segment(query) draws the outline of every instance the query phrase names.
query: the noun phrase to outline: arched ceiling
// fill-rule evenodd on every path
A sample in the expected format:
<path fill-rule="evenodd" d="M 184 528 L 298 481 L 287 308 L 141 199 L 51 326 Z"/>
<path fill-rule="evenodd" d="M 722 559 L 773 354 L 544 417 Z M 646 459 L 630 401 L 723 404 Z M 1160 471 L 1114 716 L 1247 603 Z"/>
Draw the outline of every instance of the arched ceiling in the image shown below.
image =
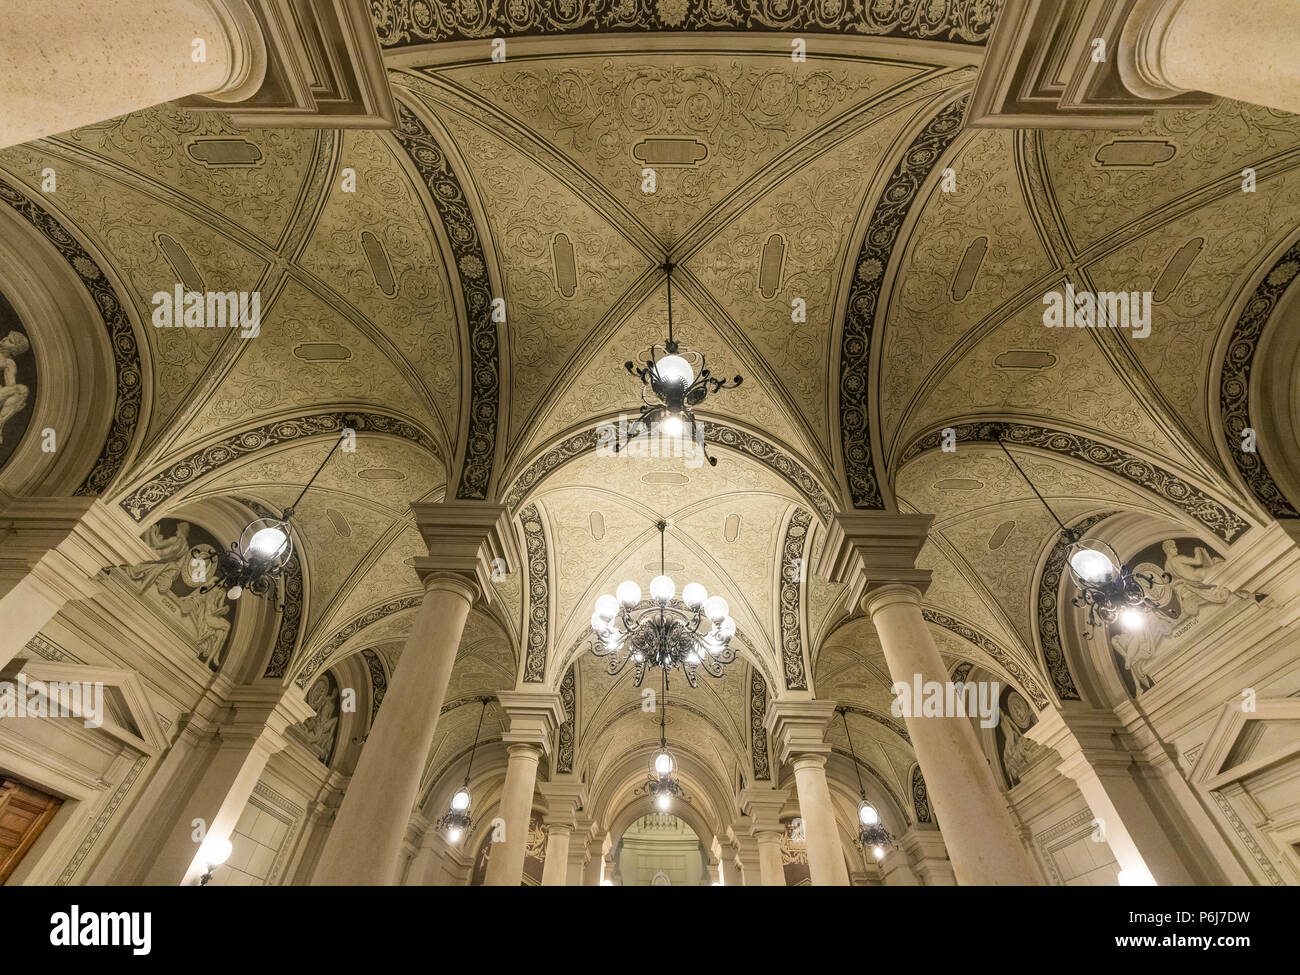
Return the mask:
<path fill-rule="evenodd" d="M 535 20 L 536 5 L 439 5 L 390 0 L 372 5 L 406 126 L 400 132 L 238 129 L 222 116 L 163 106 L 0 152 L 0 175 L 54 217 L 104 270 L 133 323 L 143 362 L 142 406 L 125 462 L 107 496 L 143 526 L 184 503 L 223 496 L 283 507 L 296 497 L 342 425 L 359 429 L 358 452 L 333 458 L 297 513 L 307 595 L 295 673 L 370 645 L 400 643 L 420 592 L 410 559 L 423 551 L 409 502 L 508 491 L 514 516 L 531 504 L 547 540 L 545 681 L 558 686 L 598 595 L 630 577 L 645 586 L 659 558 L 655 519 L 667 517 L 669 574 L 726 596 L 762 674 L 779 679 L 788 666 L 778 606 L 793 512 L 810 513 L 804 569 L 815 567 L 828 512 L 858 496 L 844 458 L 845 415 L 858 414 L 882 503 L 936 516 L 918 563 L 934 573 L 924 606 L 942 653 L 1013 681 L 1038 704 L 1047 685 L 1032 623 L 1038 570 L 1057 528 L 988 433 L 990 420 L 1015 424 L 1017 460 L 1064 521 L 1118 509 L 1181 522 L 1228 545 L 1262 514 L 1225 451 L 1217 383 L 1226 333 L 1251 287 L 1300 224 L 1300 118 L 1225 100 L 1203 110 L 1161 112 L 1133 131 L 936 130 L 934 120 L 959 118 L 997 4 L 780 4 L 769 2 L 574 3 L 570 22 Z M 573 445 L 639 402 L 637 383 L 621 368 L 666 333 L 662 258 L 674 259 L 674 331 L 721 375 L 746 377 L 701 411 L 716 429 L 766 441 L 756 452 L 711 444 L 719 465 L 607 455 Z M 910 746 L 888 723 L 887 676 L 871 626 L 846 618 L 841 589 L 807 572 L 798 591 L 813 694 L 846 702 L 859 755 L 903 797 Z M 492 607 L 472 615 L 428 774 L 451 767 L 473 738 L 471 698 L 513 686 L 526 663 L 531 598 L 523 572 L 497 583 Z M 749 662 L 697 690 L 672 689 L 673 729 L 714 782 L 736 783 L 751 741 Z M 655 736 L 634 689 L 578 656 L 579 766 L 589 776 L 626 777 L 618 762 Z M 1065 287 L 1155 292 L 1151 334 L 1042 327 L 1042 296 Z M 152 328 L 152 297 L 185 286 L 261 292 L 263 324 L 257 339 L 230 330 Z M 488 379 L 474 373 L 487 287 L 507 303 Z M 861 375 L 846 376 L 845 350 L 865 336 Z M 792 61 L 787 27 L 809 41 L 806 62 Z M 959 430 L 957 451 L 937 449 L 944 427 Z M 508 38 L 507 61 L 489 60 L 494 36 Z M 58 192 L 41 193 L 42 169 L 57 169 Z M 467 462 L 472 427 L 491 441 Z M 1245 167 L 1259 176 L 1255 193 L 1240 189 Z"/>

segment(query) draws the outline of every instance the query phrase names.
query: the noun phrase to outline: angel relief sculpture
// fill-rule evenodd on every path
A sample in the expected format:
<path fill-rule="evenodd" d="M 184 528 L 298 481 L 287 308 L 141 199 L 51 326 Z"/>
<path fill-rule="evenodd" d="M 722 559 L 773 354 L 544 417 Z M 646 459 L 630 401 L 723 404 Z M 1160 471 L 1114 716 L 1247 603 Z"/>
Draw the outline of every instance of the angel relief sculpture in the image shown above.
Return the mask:
<path fill-rule="evenodd" d="M 187 522 L 164 519 L 149 528 L 142 537 L 156 555 L 155 559 L 118 570 L 132 583 L 136 593 L 170 618 L 192 642 L 197 657 L 214 670 L 219 670 L 224 662 L 231 625 L 230 613 L 231 605 L 223 588 L 217 587 L 202 591 L 215 570 L 218 551 L 215 541 L 205 531 Z"/>
<path fill-rule="evenodd" d="M 1224 561 L 1194 539 L 1183 539 L 1181 548 L 1178 539 L 1168 539 L 1138 554 L 1134 572 L 1154 608 L 1142 628 L 1131 631 L 1115 626 L 1110 634 L 1110 646 L 1132 682 L 1129 690 L 1135 694 L 1154 685 L 1151 669 L 1173 648 L 1174 637 L 1186 632 L 1207 607 L 1221 606 L 1232 600 L 1253 600 L 1253 593 L 1235 591 L 1206 581 L 1214 569 Z"/>

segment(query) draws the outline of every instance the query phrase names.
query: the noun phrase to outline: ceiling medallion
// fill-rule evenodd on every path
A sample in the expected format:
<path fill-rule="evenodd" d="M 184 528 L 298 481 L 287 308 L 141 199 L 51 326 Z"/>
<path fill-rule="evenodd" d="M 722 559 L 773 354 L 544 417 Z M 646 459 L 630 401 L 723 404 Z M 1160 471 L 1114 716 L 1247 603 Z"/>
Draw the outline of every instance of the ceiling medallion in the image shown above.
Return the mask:
<path fill-rule="evenodd" d="M 236 600 L 246 590 L 259 597 L 269 598 L 273 592 L 279 595 L 279 581 L 294 549 L 290 532 L 290 520 L 297 506 L 340 445 L 355 435 L 353 429 L 345 427 L 321 463 L 293 503 L 278 517 L 261 517 L 252 522 L 242 531 L 239 540 L 217 554 L 217 565 L 212 580 L 198 591 L 205 593 L 218 586 L 226 586 L 228 599 Z"/>
<path fill-rule="evenodd" d="M 895 845 L 894 838 L 881 821 L 878 811 L 867 799 L 847 720 L 847 708 L 836 708 L 842 718 L 859 787 L 860 801 L 858 808 L 858 831 L 855 842 L 864 853 L 868 852 L 878 861 L 884 858 L 888 850 Z"/>
<path fill-rule="evenodd" d="M 1123 563 L 1113 548 L 1107 542 L 1084 536 L 1081 530 L 1066 527 L 1010 453 L 1000 435 L 997 442 L 1005 454 L 1058 525 L 1061 537 L 1070 545 L 1066 559 L 1070 575 L 1079 593 L 1071 597 L 1072 604 L 1086 611 L 1090 627 L 1108 626 L 1117 622 L 1127 630 L 1136 631 L 1144 627 L 1150 614 L 1159 610 L 1148 594 L 1157 582 L 1157 575 L 1135 572 Z M 1159 582 L 1167 584 L 1173 580 L 1169 573 L 1160 573 Z M 1084 637 L 1091 640 L 1092 632 L 1084 632 Z"/>
<path fill-rule="evenodd" d="M 460 842 L 461 838 L 473 830 L 473 821 L 470 815 L 471 797 L 469 786 L 473 763 L 486 706 L 491 697 L 479 697 L 482 707 L 478 723 L 463 785 L 451 798 L 449 810 L 437 821 L 436 828 L 445 834 L 447 842 L 454 845 Z"/>
<path fill-rule="evenodd" d="M 633 440 L 642 431 L 652 431 L 657 435 L 674 439 L 689 437 L 699 443 L 710 465 L 715 467 L 718 460 L 707 453 L 702 429 L 697 430 L 694 409 L 704 402 L 707 396 L 725 388 L 737 388 L 744 380 L 739 374 L 730 380 L 713 378 L 702 353 L 682 348 L 673 335 L 671 274 L 675 266 L 667 257 L 661 267 L 666 276 L 668 312 L 668 335 L 661 352 L 658 344 L 651 347 L 649 358 L 641 369 L 632 361 L 625 362 L 625 369 L 642 381 L 642 403 L 638 417 L 628 426 L 627 441 Z M 621 442 L 613 448 L 616 453 L 623 446 Z"/>
<path fill-rule="evenodd" d="M 703 585 L 692 582 L 683 587 L 680 600 L 674 600 L 675 584 L 664 572 L 664 538 L 667 522 L 661 519 L 656 525 L 661 539 L 661 573 L 650 581 L 650 600 L 643 607 L 640 586 L 630 579 L 618 585 L 615 596 L 603 594 L 597 598 L 590 624 L 597 637 L 588 645 L 594 656 L 609 657 L 608 672 L 617 676 L 631 661 L 635 675 L 634 686 L 640 686 L 649 667 L 663 667 L 666 691 L 668 670 L 680 667 L 692 687 L 697 686 L 697 671 L 701 669 L 716 679 L 723 675 L 725 666 L 736 659 L 730 644 L 736 628 L 723 597 L 708 595 Z M 705 618 L 713 624 L 709 633 L 699 632 Z"/>

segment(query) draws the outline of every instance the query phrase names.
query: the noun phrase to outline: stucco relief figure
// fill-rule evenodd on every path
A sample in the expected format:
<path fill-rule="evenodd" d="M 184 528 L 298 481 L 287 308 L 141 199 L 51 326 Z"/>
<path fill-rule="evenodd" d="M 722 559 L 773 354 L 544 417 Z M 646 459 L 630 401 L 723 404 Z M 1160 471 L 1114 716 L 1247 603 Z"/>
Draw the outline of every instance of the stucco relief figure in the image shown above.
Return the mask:
<path fill-rule="evenodd" d="M 18 382 L 18 372 L 17 357 L 28 352 L 30 348 L 28 337 L 17 331 L 11 331 L 0 340 L 0 444 L 4 443 L 4 427 L 8 420 L 25 408 L 29 395 L 29 387 Z"/>
<path fill-rule="evenodd" d="M 322 677 L 311 686 L 306 697 L 308 705 L 315 710 L 316 714 L 295 727 L 309 749 L 324 763 L 328 763 L 334 747 L 338 718 L 338 694 L 327 677 Z"/>
<path fill-rule="evenodd" d="M 124 575 L 139 587 L 138 592 L 159 606 L 176 621 L 193 642 L 199 659 L 218 671 L 224 662 L 231 625 L 231 607 L 223 586 L 202 591 L 216 569 L 217 549 L 212 543 L 196 540 L 195 535 L 202 532 L 187 522 L 178 521 L 168 530 L 163 523 L 154 524 L 142 536 L 158 557 L 154 560 L 122 569 Z"/>
<path fill-rule="evenodd" d="M 1203 546 L 1196 546 L 1192 558 L 1179 553 L 1175 540 L 1167 540 L 1161 546 L 1166 555 L 1165 570 L 1172 579 L 1173 594 L 1177 597 L 1184 618 L 1198 614 L 1203 606 L 1211 604 L 1217 605 L 1225 603 L 1235 594 L 1225 587 L 1211 585 L 1205 581 L 1210 572 L 1225 560 L 1214 556 Z"/>

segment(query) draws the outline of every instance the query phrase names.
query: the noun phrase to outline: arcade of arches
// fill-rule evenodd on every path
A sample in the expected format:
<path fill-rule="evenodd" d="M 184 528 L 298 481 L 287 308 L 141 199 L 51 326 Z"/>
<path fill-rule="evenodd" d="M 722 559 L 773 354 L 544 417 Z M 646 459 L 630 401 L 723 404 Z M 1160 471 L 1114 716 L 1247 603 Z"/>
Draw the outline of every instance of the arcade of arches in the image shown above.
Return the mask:
<path fill-rule="evenodd" d="M 780 3 L 775 0 L 577 0 L 563 5 L 411 0 L 56 0 L 0 6 L 0 710 L 0 882 L 13 884 L 790 885 L 1279 885 L 1300 883 L 1300 70 L 1300 20 L 1287 0 L 1127 0 Z M 726 598 L 736 629 L 722 677 L 615 673 L 591 651 L 596 596 L 660 574 L 660 519 L 667 574 Z M 666 337 L 670 259 L 674 337 L 740 384 L 698 402 L 694 440 L 640 439 L 613 453 L 604 440 L 640 408 L 643 384 L 623 367 Z M 1144 624 L 1091 620 L 1068 557 L 1070 529 L 1107 543 L 1140 580 Z M 204 584 L 215 553 L 290 505 L 291 554 L 269 594 Z M 1051 298 L 1131 298 L 1119 327 L 1048 327 Z M 979 713 L 903 706 L 897 684 L 978 689 Z M 662 711 L 680 793 L 665 811 L 645 796 Z M 856 841 L 864 797 L 892 838 L 880 855 Z M 458 835 L 438 825 L 464 785 L 473 826 Z"/>

